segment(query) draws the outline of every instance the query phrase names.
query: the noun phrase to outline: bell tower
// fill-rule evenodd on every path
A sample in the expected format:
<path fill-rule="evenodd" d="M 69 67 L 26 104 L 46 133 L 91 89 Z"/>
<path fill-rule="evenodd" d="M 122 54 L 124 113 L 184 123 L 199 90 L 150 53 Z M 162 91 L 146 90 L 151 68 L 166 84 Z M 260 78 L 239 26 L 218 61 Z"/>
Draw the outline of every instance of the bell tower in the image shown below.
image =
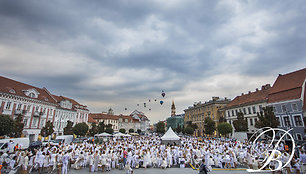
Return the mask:
<path fill-rule="evenodd" d="M 174 101 L 172 101 L 171 112 L 171 117 L 175 116 L 176 114 L 176 110 L 175 106 Z"/>

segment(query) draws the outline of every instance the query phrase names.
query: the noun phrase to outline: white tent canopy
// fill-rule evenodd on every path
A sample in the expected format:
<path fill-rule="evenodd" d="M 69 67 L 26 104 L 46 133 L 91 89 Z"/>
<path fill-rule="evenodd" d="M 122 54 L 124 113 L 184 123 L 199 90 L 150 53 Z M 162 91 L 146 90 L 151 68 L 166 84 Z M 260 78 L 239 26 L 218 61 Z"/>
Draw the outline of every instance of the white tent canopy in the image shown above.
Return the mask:
<path fill-rule="evenodd" d="M 100 134 L 97 134 L 94 136 L 99 137 L 103 137 L 112 136 L 112 135 L 105 132 L 104 132 Z"/>
<path fill-rule="evenodd" d="M 180 140 L 180 137 L 176 135 L 174 131 L 173 131 L 171 127 L 169 127 L 168 131 L 160 138 L 163 140 Z"/>
<path fill-rule="evenodd" d="M 113 136 L 118 137 L 125 137 L 129 135 L 125 134 L 124 134 L 120 132 L 118 133 L 113 135 Z"/>

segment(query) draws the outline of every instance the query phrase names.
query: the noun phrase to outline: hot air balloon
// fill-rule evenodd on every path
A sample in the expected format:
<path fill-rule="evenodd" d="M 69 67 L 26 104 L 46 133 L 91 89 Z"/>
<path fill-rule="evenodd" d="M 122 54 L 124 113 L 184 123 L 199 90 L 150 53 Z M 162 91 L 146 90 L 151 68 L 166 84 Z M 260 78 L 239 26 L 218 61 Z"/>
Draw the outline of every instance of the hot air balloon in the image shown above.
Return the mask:
<path fill-rule="evenodd" d="M 151 108 L 148 110 L 151 111 Z"/>
<path fill-rule="evenodd" d="M 166 97 L 164 96 L 166 95 L 164 91 L 162 91 L 162 95 L 161 93 L 162 97 Z"/>
<path fill-rule="evenodd" d="M 161 106 L 164 102 L 162 101 L 160 101 Z"/>
<path fill-rule="evenodd" d="M 124 109 L 127 110 L 127 108 Z"/>
<path fill-rule="evenodd" d="M 144 107 L 146 107 L 146 103 L 144 103 Z"/>
<path fill-rule="evenodd" d="M 155 103 L 157 101 L 155 98 Z"/>
<path fill-rule="evenodd" d="M 139 106 L 139 104 L 136 105 Z"/>
<path fill-rule="evenodd" d="M 149 103 L 151 101 L 149 98 Z"/>

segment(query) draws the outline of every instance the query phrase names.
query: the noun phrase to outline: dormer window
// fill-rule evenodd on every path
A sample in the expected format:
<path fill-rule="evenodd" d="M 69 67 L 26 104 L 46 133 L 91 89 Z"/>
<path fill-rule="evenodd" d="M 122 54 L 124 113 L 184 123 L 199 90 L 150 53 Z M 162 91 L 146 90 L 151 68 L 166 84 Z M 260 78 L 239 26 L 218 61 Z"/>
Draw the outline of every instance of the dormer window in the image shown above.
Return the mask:
<path fill-rule="evenodd" d="M 9 92 L 13 94 L 17 93 L 16 92 L 14 89 L 10 89 Z"/>
<path fill-rule="evenodd" d="M 35 88 L 31 88 L 33 89 L 23 90 L 23 91 L 26 96 L 33 98 L 38 98 L 39 93 L 40 94 Z"/>
<path fill-rule="evenodd" d="M 35 98 L 35 94 L 33 93 L 29 93 L 29 97 L 34 98 Z"/>

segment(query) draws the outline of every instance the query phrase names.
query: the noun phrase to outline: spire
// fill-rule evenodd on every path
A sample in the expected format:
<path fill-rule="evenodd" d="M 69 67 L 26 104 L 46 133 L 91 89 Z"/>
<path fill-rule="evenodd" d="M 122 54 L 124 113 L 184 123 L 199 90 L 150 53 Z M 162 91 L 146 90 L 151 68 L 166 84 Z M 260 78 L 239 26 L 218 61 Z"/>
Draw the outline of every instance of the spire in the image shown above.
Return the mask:
<path fill-rule="evenodd" d="M 171 117 L 176 115 L 176 108 L 175 107 L 174 100 L 172 101 L 171 112 Z"/>
<path fill-rule="evenodd" d="M 107 114 L 110 115 L 114 115 L 114 113 L 111 107 L 110 109 L 109 109 Z"/>

